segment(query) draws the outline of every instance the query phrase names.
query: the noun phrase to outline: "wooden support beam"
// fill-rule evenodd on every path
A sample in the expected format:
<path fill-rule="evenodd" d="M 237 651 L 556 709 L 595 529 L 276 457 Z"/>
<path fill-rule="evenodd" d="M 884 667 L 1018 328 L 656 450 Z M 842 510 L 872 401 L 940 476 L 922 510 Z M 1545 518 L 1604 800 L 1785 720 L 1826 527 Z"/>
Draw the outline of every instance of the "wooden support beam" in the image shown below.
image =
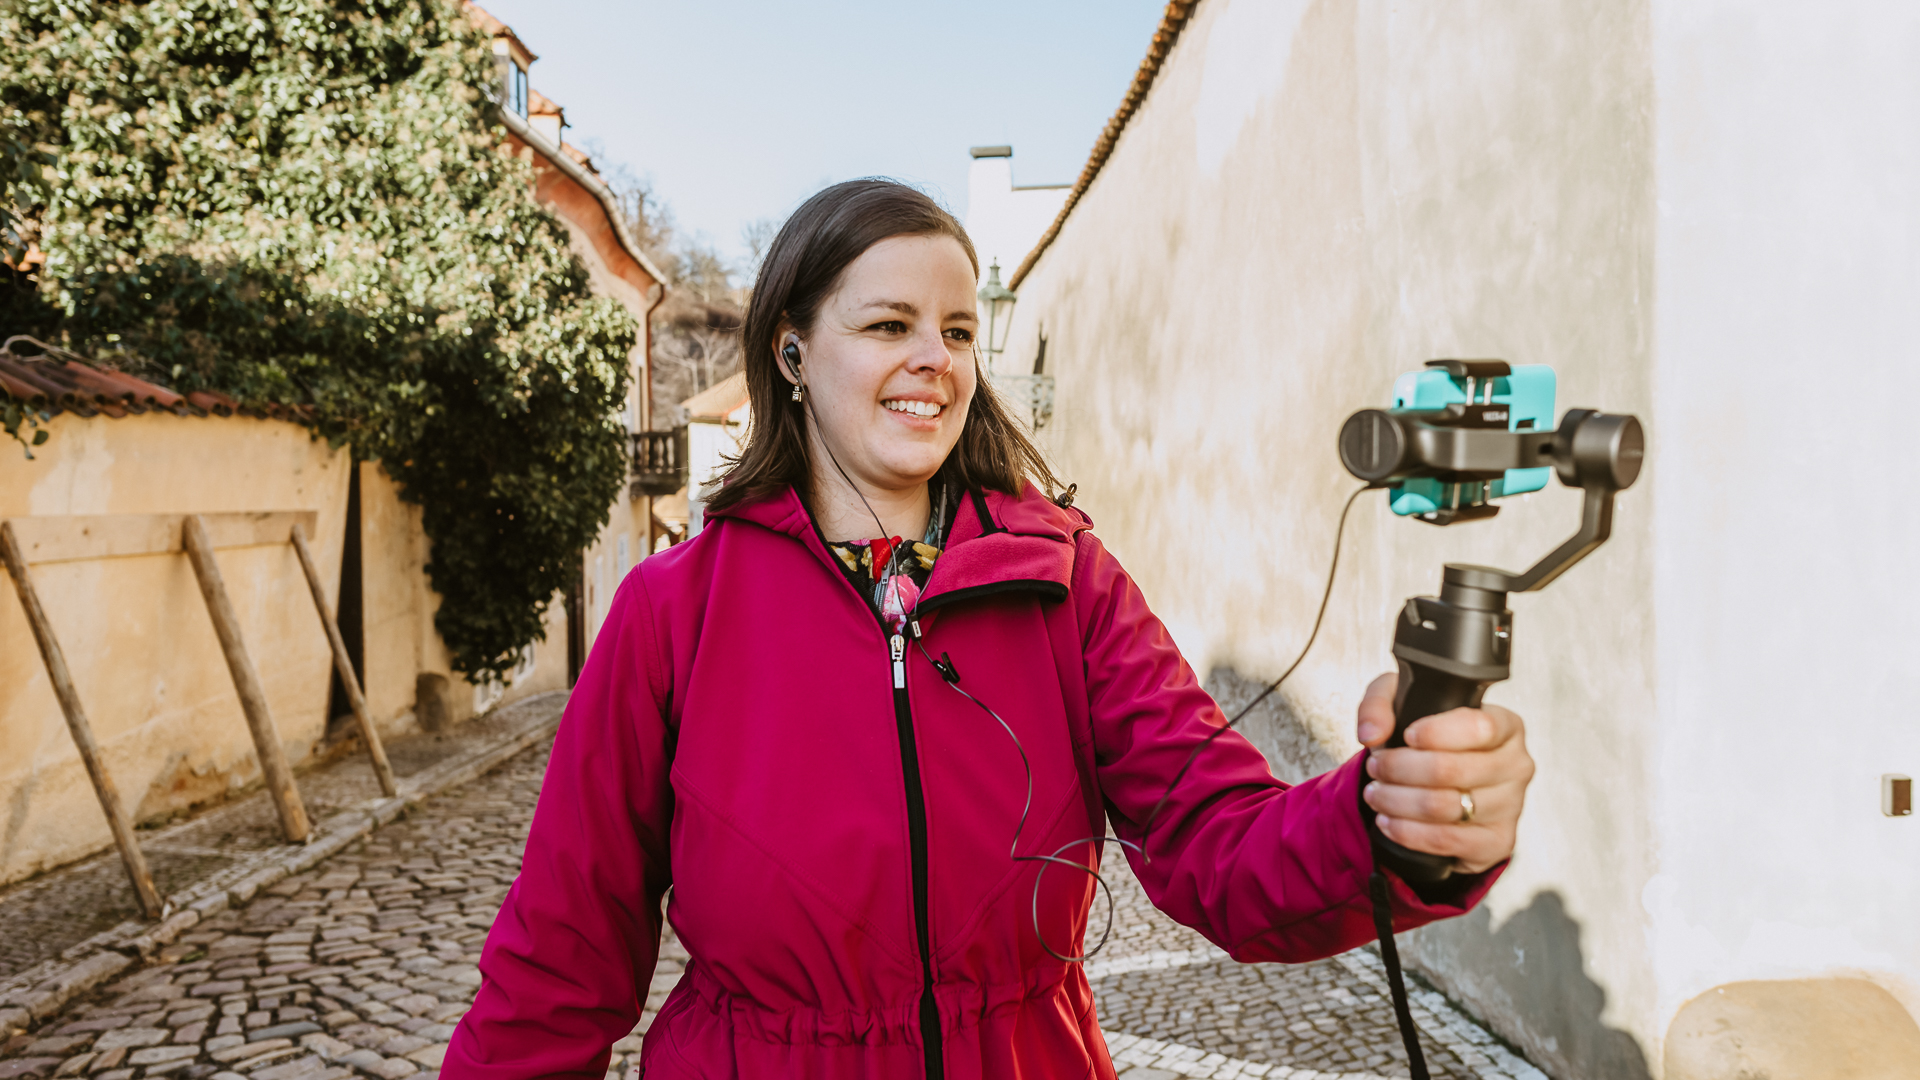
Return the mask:
<path fill-rule="evenodd" d="M 97 795 L 142 910 L 149 919 L 161 918 L 164 906 L 133 831 L 132 823 L 104 762 L 49 619 L 37 595 L 29 571 L 28 562 L 10 521 L 0 523 L 0 552 L 15 583 L 16 590 L 41 653 L 73 739 Z"/>
<path fill-rule="evenodd" d="M 71 515 L 13 518 L 17 539 L 29 563 L 40 563 L 175 554 L 183 550 L 184 514 Z M 286 544 L 290 527 L 299 522 L 311 535 L 316 526 L 318 512 L 310 510 L 288 511 L 226 512 L 199 514 L 215 548 Z"/>
<path fill-rule="evenodd" d="M 328 606 L 322 581 L 311 554 L 304 528 L 296 521 L 291 527 L 291 541 L 299 559 L 334 657 L 335 667 L 344 687 L 357 724 L 367 747 L 371 762 L 382 791 L 388 797 L 398 796 L 399 791 L 380 737 L 369 715 L 364 697 L 336 619 Z"/>
<path fill-rule="evenodd" d="M 201 515 L 187 515 L 182 526 L 184 543 L 234 681 L 255 744 L 269 794 L 274 801 L 287 841 L 296 843 L 307 841 L 310 831 L 309 821 L 274 723 L 257 672 L 246 651 L 240 628 L 214 555 L 214 544 Z"/>

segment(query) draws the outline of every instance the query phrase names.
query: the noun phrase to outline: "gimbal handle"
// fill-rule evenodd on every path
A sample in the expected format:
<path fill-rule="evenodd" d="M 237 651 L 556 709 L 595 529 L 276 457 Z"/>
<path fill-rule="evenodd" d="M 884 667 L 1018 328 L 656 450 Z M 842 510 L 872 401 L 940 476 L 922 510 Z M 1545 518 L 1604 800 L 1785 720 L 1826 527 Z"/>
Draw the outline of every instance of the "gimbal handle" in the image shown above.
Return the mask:
<path fill-rule="evenodd" d="M 1541 590 L 1609 538 L 1615 494 L 1636 481 L 1644 456 L 1644 432 L 1636 417 L 1571 409 L 1552 433 L 1447 428 L 1444 416 L 1408 411 L 1366 410 L 1349 419 L 1341 434 L 1341 455 L 1350 472 L 1379 486 L 1418 475 L 1448 481 L 1483 478 L 1502 469 L 1543 464 L 1550 458 L 1562 483 L 1584 489 L 1582 520 L 1578 532 L 1522 574 L 1467 564 L 1445 564 L 1441 595 L 1410 598 L 1396 624 L 1393 652 L 1400 670 L 1395 702 L 1395 728 L 1385 746 L 1404 746 L 1406 728 L 1419 719 L 1461 707 L 1479 707 L 1488 687 L 1509 677 L 1513 614 L 1506 607 L 1507 593 Z M 1379 863 L 1415 884 L 1444 881 L 1455 871 L 1453 859 L 1403 847 L 1379 831 L 1373 811 L 1362 802 L 1361 810 Z"/>

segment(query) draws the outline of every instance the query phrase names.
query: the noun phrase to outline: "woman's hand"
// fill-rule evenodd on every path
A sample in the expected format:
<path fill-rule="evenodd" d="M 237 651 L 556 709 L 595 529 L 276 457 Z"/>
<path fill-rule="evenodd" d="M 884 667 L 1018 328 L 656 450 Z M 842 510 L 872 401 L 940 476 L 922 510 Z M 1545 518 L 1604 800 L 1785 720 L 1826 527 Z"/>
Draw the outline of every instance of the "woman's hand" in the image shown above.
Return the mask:
<path fill-rule="evenodd" d="M 1536 770 L 1526 749 L 1522 718 L 1494 704 L 1478 709 L 1461 708 L 1423 718 L 1408 726 L 1404 748 L 1378 749 L 1392 733 L 1397 675 L 1386 673 L 1371 682 L 1358 709 L 1358 738 L 1373 750 L 1366 767 L 1372 779 L 1363 794 L 1387 837 L 1407 848 L 1456 858 L 1462 873 L 1482 873 L 1511 855 L 1526 788 Z M 1472 820 L 1466 820 L 1463 793 L 1471 797 Z"/>

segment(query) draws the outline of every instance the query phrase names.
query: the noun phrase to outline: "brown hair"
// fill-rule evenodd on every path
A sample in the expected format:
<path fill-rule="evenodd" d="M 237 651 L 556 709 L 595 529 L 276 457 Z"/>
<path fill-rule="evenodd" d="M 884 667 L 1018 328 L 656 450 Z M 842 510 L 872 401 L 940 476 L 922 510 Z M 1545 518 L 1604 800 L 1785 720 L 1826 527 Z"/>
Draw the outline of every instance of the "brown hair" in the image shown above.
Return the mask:
<path fill-rule="evenodd" d="M 723 486 L 706 505 L 708 514 L 776 493 L 792 484 L 806 494 L 814 476 L 802 405 L 791 402 L 790 388 L 774 360 L 775 337 L 783 316 L 801 334 L 809 333 L 825 300 L 835 291 L 846 268 L 873 245 L 895 236 L 946 235 L 960 242 L 977 276 L 977 254 L 960 223 L 925 193 L 894 180 L 862 179 L 835 184 L 814 195 L 787 220 L 768 249 L 755 285 L 742 331 L 743 365 L 751 408 L 749 443 L 723 478 Z M 981 372 L 960 437 L 940 471 L 950 481 L 967 490 L 991 489 L 1017 495 L 1030 475 L 1050 493 L 1060 484 L 1036 446 L 1025 436 Z"/>

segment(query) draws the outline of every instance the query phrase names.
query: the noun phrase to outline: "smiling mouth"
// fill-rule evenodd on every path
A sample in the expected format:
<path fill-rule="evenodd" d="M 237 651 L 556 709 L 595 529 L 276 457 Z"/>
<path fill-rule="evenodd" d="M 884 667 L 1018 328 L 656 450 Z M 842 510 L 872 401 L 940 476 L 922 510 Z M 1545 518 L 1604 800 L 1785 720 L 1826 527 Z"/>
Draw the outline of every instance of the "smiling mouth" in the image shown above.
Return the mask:
<path fill-rule="evenodd" d="M 912 400 L 893 399 L 881 403 L 889 410 L 925 418 L 937 417 L 943 410 L 944 406 L 931 402 Z"/>

